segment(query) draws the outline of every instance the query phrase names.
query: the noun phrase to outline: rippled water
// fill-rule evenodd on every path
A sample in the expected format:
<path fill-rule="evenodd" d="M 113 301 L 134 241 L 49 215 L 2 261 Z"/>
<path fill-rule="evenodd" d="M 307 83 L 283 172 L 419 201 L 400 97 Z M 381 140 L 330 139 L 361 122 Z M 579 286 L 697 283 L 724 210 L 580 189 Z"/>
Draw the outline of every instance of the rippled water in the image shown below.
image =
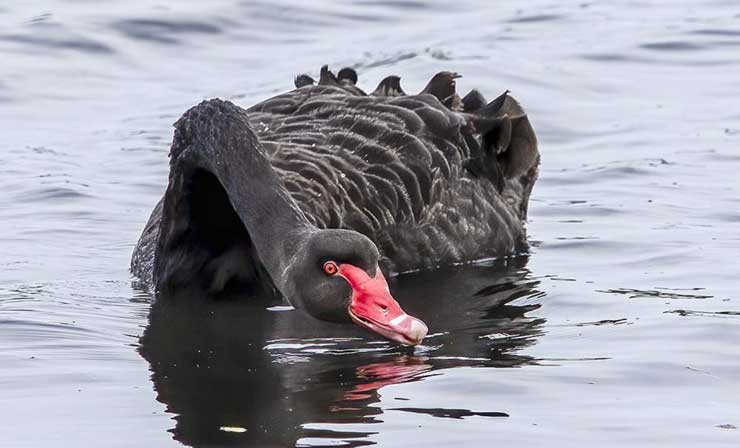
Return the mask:
<path fill-rule="evenodd" d="M 291 2 L 280 3 L 227 0 L 165 4 L 138 0 L 98 2 L 51 0 L 0 4 L 0 414 L 0 446 L 164 446 L 182 444 L 200 446 L 317 446 L 325 445 L 434 446 L 592 446 L 738 446 L 740 440 L 740 294 L 740 6 L 735 1 L 531 2 L 409 2 L 380 0 Z M 447 68 L 462 73 L 461 89 L 478 87 L 490 98 L 508 88 L 525 105 L 540 139 L 543 168 L 530 205 L 530 257 L 396 278 L 391 286 L 405 307 L 429 323 L 432 336 L 413 352 L 370 337 L 359 329 L 319 324 L 274 304 L 206 301 L 185 297 L 156 302 L 133 284 L 127 270 L 130 253 L 150 211 L 165 188 L 171 125 L 183 111 L 203 98 L 224 97 L 246 106 L 291 87 L 293 75 L 306 70 L 315 74 L 322 63 L 357 66 L 362 87 L 369 88 L 388 73 L 400 74 L 406 91 L 419 91 L 433 73 Z"/>

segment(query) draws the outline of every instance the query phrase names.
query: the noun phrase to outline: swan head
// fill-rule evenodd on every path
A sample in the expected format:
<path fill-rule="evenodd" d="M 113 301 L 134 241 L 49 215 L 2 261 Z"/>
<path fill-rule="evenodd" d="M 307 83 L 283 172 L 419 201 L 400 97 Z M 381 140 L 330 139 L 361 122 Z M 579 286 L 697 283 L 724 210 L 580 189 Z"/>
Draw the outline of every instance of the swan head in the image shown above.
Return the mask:
<path fill-rule="evenodd" d="M 356 231 L 336 229 L 312 231 L 298 247 L 284 274 L 284 293 L 293 306 L 303 310 L 315 318 L 326 321 L 354 323 L 391 340 L 407 345 L 418 345 L 427 334 L 427 326 L 420 320 L 407 314 L 392 296 L 385 278 L 379 266 L 379 251 L 370 239 Z"/>

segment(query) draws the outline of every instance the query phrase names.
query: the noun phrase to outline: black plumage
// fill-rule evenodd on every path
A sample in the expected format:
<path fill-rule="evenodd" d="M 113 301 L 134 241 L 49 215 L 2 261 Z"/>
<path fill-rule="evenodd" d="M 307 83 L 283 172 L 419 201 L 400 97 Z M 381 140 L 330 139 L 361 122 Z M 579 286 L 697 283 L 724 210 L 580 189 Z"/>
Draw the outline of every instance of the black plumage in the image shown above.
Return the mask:
<path fill-rule="evenodd" d="M 529 196 L 538 174 L 539 156 L 535 134 L 521 106 L 506 92 L 488 105 L 477 90 L 460 100 L 454 89 L 458 74 L 445 71 L 435 76 L 421 94 L 406 96 L 396 76 L 386 78 L 369 97 L 356 86 L 357 73 L 347 68 L 336 76 L 323 66 L 317 86 L 307 74 L 296 78 L 297 89 L 264 101 L 245 110 L 227 101 L 210 100 L 193 107 L 177 123 L 171 154 L 171 169 L 168 190 L 153 212 L 133 255 L 132 272 L 157 286 L 197 279 L 219 291 L 237 279 L 242 283 L 265 283 L 283 290 L 276 274 L 300 243 L 283 244 L 279 254 L 270 249 L 296 226 L 307 229 L 352 229 L 368 237 L 379 249 L 381 266 L 385 271 L 400 272 L 511 254 L 527 249 L 525 226 Z"/>

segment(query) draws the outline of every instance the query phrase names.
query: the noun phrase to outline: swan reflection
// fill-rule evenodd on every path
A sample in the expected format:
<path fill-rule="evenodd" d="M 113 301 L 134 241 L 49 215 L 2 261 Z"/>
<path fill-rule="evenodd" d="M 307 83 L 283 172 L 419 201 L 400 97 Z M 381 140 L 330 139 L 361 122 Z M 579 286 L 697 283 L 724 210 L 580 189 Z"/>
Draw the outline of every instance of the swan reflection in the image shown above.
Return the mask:
<path fill-rule="evenodd" d="M 535 343 L 545 320 L 526 316 L 539 306 L 538 301 L 544 294 L 537 289 L 539 283 L 526 268 L 527 257 L 518 257 L 481 266 L 467 266 L 401 276 L 390 281 L 392 290 L 403 306 L 429 323 L 430 335 L 418 348 L 404 347 L 382 339 L 354 325 L 331 324 L 303 317 L 300 311 L 284 308 L 276 298 L 232 298 L 206 301 L 202 294 L 192 292 L 158 297 L 151 309 L 149 323 L 141 340 L 140 353 L 150 364 L 156 396 L 176 418 L 172 437 L 185 444 L 196 446 L 293 446 L 299 440 L 341 439 L 353 446 L 366 445 L 368 432 L 338 432 L 320 428 L 323 423 L 373 423 L 384 410 L 372 404 L 380 402 L 378 391 L 385 386 L 417 381 L 448 368 L 463 366 L 513 367 L 537 361 L 521 352 L 522 348 Z M 468 415 L 466 410 L 433 410 L 440 415 Z M 406 405 L 413 402 L 401 402 L 409 412 L 426 412 Z"/>

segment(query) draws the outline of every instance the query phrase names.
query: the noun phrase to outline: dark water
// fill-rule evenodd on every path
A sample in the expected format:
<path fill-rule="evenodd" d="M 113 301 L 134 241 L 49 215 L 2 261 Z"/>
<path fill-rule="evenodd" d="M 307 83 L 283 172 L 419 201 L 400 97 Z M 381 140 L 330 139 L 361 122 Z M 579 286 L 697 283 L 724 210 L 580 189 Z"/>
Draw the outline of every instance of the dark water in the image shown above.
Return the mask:
<path fill-rule="evenodd" d="M 138 0 L 101 2 L 50 0 L 43 2 L 7 2 L 0 4 L 0 446 L 176 446 L 268 446 L 377 445 L 382 446 L 635 446 L 738 446 L 740 439 L 740 195 L 740 6 L 736 1 L 506 2 L 324 1 L 282 3 L 239 1 L 155 3 Z M 540 139 L 543 167 L 530 207 L 531 256 L 397 278 L 390 285 L 404 306 L 429 323 L 431 335 L 417 350 L 402 349 L 353 328 L 318 324 L 276 304 L 204 301 L 189 296 L 156 302 L 133 284 L 127 270 L 132 247 L 165 185 L 171 124 L 187 108 L 204 98 L 222 96 L 245 106 L 292 87 L 292 76 L 305 70 L 315 74 L 322 63 L 357 66 L 363 87 L 369 88 L 388 73 L 400 74 L 407 91 L 418 91 L 433 73 L 447 68 L 462 73 L 461 89 L 478 87 L 490 98 L 508 88 L 525 105 Z"/>

